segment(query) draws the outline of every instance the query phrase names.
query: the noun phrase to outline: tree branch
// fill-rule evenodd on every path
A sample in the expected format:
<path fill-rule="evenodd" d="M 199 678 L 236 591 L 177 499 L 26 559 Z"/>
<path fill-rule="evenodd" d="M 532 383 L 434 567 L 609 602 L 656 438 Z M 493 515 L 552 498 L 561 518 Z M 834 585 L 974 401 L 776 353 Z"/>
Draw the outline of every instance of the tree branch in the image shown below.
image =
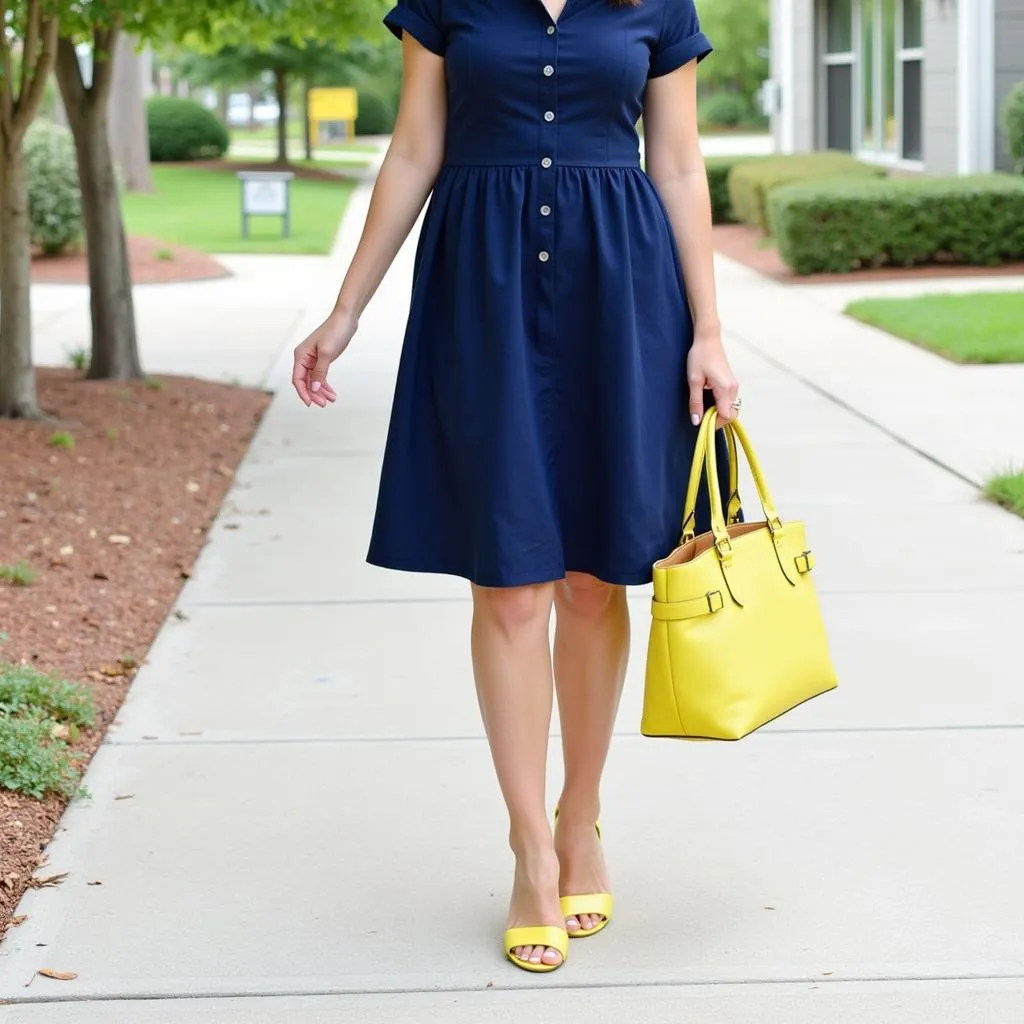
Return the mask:
<path fill-rule="evenodd" d="M 55 64 L 55 72 L 69 122 L 73 125 L 79 121 L 87 101 L 87 94 L 74 42 L 66 37 L 60 37 Z"/>
<path fill-rule="evenodd" d="M 48 77 L 54 66 L 58 45 L 59 29 L 59 19 L 56 15 L 41 18 L 40 33 L 42 41 L 42 46 L 31 77 L 26 86 L 26 91 L 19 97 L 12 126 L 14 138 L 21 139 L 41 106 Z"/>
<path fill-rule="evenodd" d="M 107 102 L 112 85 L 117 43 L 123 21 L 122 16 L 117 16 L 112 19 L 110 26 L 105 29 L 97 27 L 94 33 L 93 56 L 93 77 L 90 91 L 90 102 L 102 105 Z"/>
<path fill-rule="evenodd" d="M 12 131 L 13 123 L 14 93 L 13 66 L 10 43 L 7 36 L 6 29 L 8 9 L 6 0 L 0 0 L 0 73 L 3 77 L 2 89 L 0 89 L 0 123 L 5 137 L 9 137 Z"/>
<path fill-rule="evenodd" d="M 24 96 L 27 90 L 31 73 L 36 61 L 41 18 L 40 13 L 40 0 L 29 0 L 27 13 L 20 79 L 19 97 Z"/>

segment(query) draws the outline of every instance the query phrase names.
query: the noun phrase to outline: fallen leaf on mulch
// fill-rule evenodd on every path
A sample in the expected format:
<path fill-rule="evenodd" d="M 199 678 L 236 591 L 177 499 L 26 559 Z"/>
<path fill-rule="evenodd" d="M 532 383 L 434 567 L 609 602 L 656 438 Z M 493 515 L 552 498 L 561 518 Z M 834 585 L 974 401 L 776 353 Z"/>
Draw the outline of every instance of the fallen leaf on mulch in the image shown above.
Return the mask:
<path fill-rule="evenodd" d="M 49 968 L 41 968 L 37 973 L 42 976 L 55 980 L 64 981 L 68 981 L 75 980 L 79 974 L 72 972 L 65 972 L 59 971 Z"/>
<path fill-rule="evenodd" d="M 116 678 L 128 675 L 132 671 L 131 667 L 121 663 L 103 666 L 98 670 L 102 675 L 107 677 Z"/>
<path fill-rule="evenodd" d="M 32 876 L 27 883 L 30 888 L 39 889 L 47 887 L 56 887 L 63 883 L 69 875 L 69 872 L 62 873 L 43 877 Z"/>
<path fill-rule="evenodd" d="M 10 921 L 12 927 L 18 927 L 24 923 L 28 919 L 28 915 L 19 915 L 12 917 L 11 922 Z"/>
<path fill-rule="evenodd" d="M 109 543 L 116 545 L 129 545 L 131 542 L 131 538 L 126 535 L 115 534 L 108 537 Z"/>
<path fill-rule="evenodd" d="M 18 873 L 10 872 L 0 878 L 0 887 L 9 891 L 13 891 L 21 877 Z"/>
<path fill-rule="evenodd" d="M 62 723 L 58 723 L 53 725 L 50 731 L 50 738 L 54 740 L 67 741 L 72 737 L 72 730 L 69 725 Z"/>

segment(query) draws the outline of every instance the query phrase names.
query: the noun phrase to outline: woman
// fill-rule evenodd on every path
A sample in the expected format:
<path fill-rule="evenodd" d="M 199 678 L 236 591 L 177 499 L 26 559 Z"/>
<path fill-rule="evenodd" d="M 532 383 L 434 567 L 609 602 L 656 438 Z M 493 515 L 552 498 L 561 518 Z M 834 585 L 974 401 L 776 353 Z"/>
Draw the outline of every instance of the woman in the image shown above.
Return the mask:
<path fill-rule="evenodd" d="M 594 935 L 608 923 L 613 909 L 598 827 L 599 789 L 627 664 L 629 628 L 625 587 L 651 580 L 651 564 L 674 548 L 697 429 L 709 391 L 725 424 L 739 410 L 738 389 L 723 349 L 714 283 L 709 195 L 696 127 L 696 63 L 711 51 L 691 0 L 400 0 L 385 22 L 403 42 L 405 72 L 398 124 L 377 182 L 365 229 L 331 316 L 295 350 L 294 386 L 306 406 L 335 402 L 327 368 L 349 345 L 361 315 L 432 193 L 418 248 L 411 309 L 396 391 L 368 560 L 387 568 L 459 575 L 470 580 L 473 600 L 472 653 L 480 708 L 510 822 L 510 844 L 517 860 L 504 950 L 515 965 L 546 972 L 564 963 L 570 937 Z M 554 830 L 545 806 L 545 764 L 554 685 L 561 717 L 565 774 Z M 636 123 L 643 114 L 647 174 L 640 169 Z M 548 632 L 552 606 L 558 619 L 552 658 Z"/>

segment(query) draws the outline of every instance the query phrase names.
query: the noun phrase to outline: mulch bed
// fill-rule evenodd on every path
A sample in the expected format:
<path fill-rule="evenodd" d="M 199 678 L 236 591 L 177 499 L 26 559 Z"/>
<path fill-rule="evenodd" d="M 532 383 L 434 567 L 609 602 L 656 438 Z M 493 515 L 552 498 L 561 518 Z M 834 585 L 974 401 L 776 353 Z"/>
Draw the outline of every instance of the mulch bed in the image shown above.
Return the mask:
<path fill-rule="evenodd" d="M 130 237 L 127 242 L 133 282 L 137 284 L 172 283 L 215 279 L 231 276 L 231 272 L 211 256 L 193 249 L 143 237 Z M 34 256 L 31 266 L 31 283 L 36 284 L 88 284 L 88 270 L 86 254 L 82 251 L 54 257 Z"/>
<path fill-rule="evenodd" d="M 90 382 L 67 370 L 40 370 L 38 380 L 41 402 L 53 418 L 42 422 L 0 421 L 0 566 L 25 561 L 39 576 L 32 586 L 15 587 L 0 581 L 0 630 L 9 636 L 0 648 L 0 659 L 31 665 L 89 685 L 99 710 L 97 727 L 84 731 L 73 749 L 86 761 L 93 754 L 121 705 L 137 664 L 141 663 L 190 571 L 270 398 L 267 393 L 177 377 L 161 377 L 149 382 Z M 66 801 L 53 797 L 42 802 L 0 790 L 0 937 L 6 930 L 22 893 L 47 873 L 37 871 Z M 74 437 L 73 448 L 51 447 L 49 440 L 58 431 Z"/>
<path fill-rule="evenodd" d="M 185 162 L 176 165 L 233 174 L 240 172 L 275 172 L 284 171 L 293 173 L 296 179 L 300 180 L 336 182 L 340 179 L 353 180 L 361 180 L 367 173 L 366 168 L 358 164 L 348 164 L 338 160 L 337 170 L 320 167 L 310 167 L 292 163 L 282 163 L 278 161 L 257 160 L 248 162 L 216 160 L 201 161 Z"/>
<path fill-rule="evenodd" d="M 766 246 L 762 235 L 755 229 L 743 224 L 716 225 L 713 232 L 715 249 L 722 255 L 734 260 L 767 277 L 780 282 L 797 284 L 834 283 L 945 278 L 1007 276 L 1024 275 L 1024 263 L 1008 264 L 997 267 L 981 267 L 946 264 L 906 268 L 892 267 L 857 271 L 841 274 L 795 275 L 782 260 L 774 246 Z"/>

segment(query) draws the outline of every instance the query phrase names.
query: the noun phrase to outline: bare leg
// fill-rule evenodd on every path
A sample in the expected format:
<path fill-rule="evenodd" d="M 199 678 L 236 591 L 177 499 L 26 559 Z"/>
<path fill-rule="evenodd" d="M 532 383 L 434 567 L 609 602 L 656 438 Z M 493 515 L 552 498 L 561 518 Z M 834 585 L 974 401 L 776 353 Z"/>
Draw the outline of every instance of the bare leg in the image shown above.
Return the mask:
<path fill-rule="evenodd" d="M 517 860 L 508 926 L 552 925 L 565 927 L 558 903 L 559 868 L 546 809 L 545 774 L 552 705 L 552 672 L 549 630 L 554 585 L 499 589 L 474 587 L 472 650 L 478 697 L 498 780 L 510 816 L 510 844 Z M 557 965 L 562 960 L 557 950 L 544 947 L 520 947 L 514 954 L 529 962 Z"/>
<path fill-rule="evenodd" d="M 560 894 L 569 895 L 610 891 L 601 845 L 594 827 L 600 808 L 600 785 L 622 692 L 630 645 L 629 617 L 624 587 L 610 585 L 584 574 L 572 573 L 556 585 L 555 601 L 557 616 L 554 662 L 565 766 L 565 783 L 559 803 L 559 818 L 555 844 L 561 867 Z M 566 922 L 569 933 L 596 927 L 601 918 L 583 914 Z"/>

